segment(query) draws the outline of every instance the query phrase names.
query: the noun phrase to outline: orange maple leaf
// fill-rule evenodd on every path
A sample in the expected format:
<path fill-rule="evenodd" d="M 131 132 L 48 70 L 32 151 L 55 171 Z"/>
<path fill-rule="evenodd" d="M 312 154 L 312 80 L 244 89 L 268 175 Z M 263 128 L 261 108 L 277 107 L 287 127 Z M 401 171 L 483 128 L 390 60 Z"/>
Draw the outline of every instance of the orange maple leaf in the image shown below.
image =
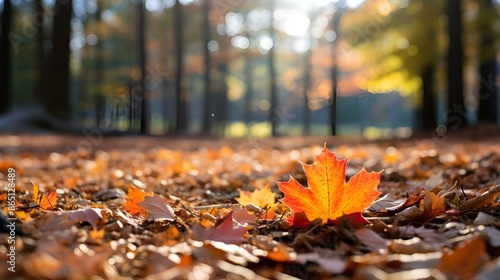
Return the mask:
<path fill-rule="evenodd" d="M 356 174 L 345 184 L 345 171 L 347 159 L 338 160 L 334 154 L 328 150 L 325 144 L 321 154 L 315 157 L 314 163 L 310 165 L 302 163 L 303 168 L 308 181 L 309 188 L 304 187 L 292 177 L 286 182 L 278 182 L 279 189 L 286 195 L 281 201 L 293 211 L 287 221 L 292 225 L 304 226 L 311 221 L 319 218 L 325 223 L 329 221 L 334 221 L 345 215 L 349 217 L 355 217 L 357 221 L 364 220 L 360 213 L 366 209 L 381 194 L 376 190 L 380 180 L 380 172 L 372 172 L 368 173 L 364 168 Z"/>
<path fill-rule="evenodd" d="M 124 205 L 126 211 L 132 215 L 145 214 L 146 214 L 146 212 L 144 208 L 139 205 L 139 203 L 143 202 L 146 196 L 151 196 L 154 194 L 152 193 L 147 193 L 142 190 L 139 188 L 132 185 L 130 185 L 128 191 L 126 203 Z"/>

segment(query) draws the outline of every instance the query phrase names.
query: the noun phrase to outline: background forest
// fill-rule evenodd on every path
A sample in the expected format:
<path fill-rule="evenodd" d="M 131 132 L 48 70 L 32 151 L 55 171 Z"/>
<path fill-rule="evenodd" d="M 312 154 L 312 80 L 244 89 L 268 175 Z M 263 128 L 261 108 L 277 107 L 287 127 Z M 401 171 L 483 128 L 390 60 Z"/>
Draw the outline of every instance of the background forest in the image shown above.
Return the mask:
<path fill-rule="evenodd" d="M 273 0 L 244 1 L 230 0 L 152 0 L 138 1 L 90 0 L 40 1 L 3 0 L 1 4 L 0 88 L 2 124 L 20 114 L 34 114 L 38 120 L 47 112 L 53 118 L 81 128 L 97 128 L 105 132 L 120 133 L 213 135 L 226 137 L 292 135 L 359 134 L 369 138 L 392 136 L 406 137 L 419 128 L 442 137 L 449 131 L 481 122 L 499 123 L 498 75 L 500 20 L 500 2 L 495 0 L 428 1 L 420 0 L 321 0 L 307 1 Z"/>

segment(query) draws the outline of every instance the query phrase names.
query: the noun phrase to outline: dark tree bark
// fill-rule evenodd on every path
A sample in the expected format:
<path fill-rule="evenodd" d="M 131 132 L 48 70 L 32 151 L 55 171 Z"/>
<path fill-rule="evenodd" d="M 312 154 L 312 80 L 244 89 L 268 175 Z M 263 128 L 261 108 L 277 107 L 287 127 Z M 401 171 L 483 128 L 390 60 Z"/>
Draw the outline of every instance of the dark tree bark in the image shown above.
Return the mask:
<path fill-rule="evenodd" d="M 418 124 L 421 129 L 434 129 L 437 123 L 435 98 L 434 85 L 435 65 L 429 65 L 424 68 L 421 75 L 422 83 L 422 106 L 420 118 L 420 123 Z"/>
<path fill-rule="evenodd" d="M 480 85 L 478 100 L 479 98 L 478 119 L 481 122 L 497 122 L 498 107 L 497 105 L 498 93 L 495 81 L 496 73 L 495 69 L 496 63 L 494 60 L 486 62 L 480 64 Z"/>
<path fill-rule="evenodd" d="M 0 114 L 6 112 L 9 108 L 11 104 L 11 86 L 10 77 L 11 51 L 9 39 L 8 35 L 11 31 L 12 17 L 12 8 L 10 0 L 4 0 L 2 18 L 2 26 L 0 38 L 0 100 L 1 98 L 0 107 Z"/>
<path fill-rule="evenodd" d="M 183 11 L 182 6 L 178 0 L 174 6 L 174 33 L 176 48 L 176 62 L 175 79 L 176 105 L 176 128 L 177 132 L 185 132 L 187 129 L 188 119 L 187 104 L 184 95 L 183 79 L 184 65 L 184 46 L 183 42 L 184 38 L 183 34 L 184 30 L 183 17 Z"/>
<path fill-rule="evenodd" d="M 462 39 L 461 0 L 447 0 L 448 30 L 449 39 L 448 52 L 448 70 L 447 68 L 448 75 L 447 79 L 448 89 L 448 116 L 447 125 L 448 129 L 455 130 L 467 125 L 464 100 L 463 87 L 464 82 L 463 75 L 463 48 Z"/>
<path fill-rule="evenodd" d="M 337 105 L 338 83 L 338 71 L 339 73 L 338 64 L 338 45 L 340 33 L 340 23 L 343 13 L 343 8 L 339 7 L 334 16 L 332 23 L 332 27 L 333 31 L 337 34 L 337 38 L 335 40 L 333 44 L 333 65 L 331 71 L 332 93 L 330 108 L 330 115 L 331 135 L 337 135 Z"/>
<path fill-rule="evenodd" d="M 47 66 L 48 68 L 46 57 L 46 51 L 44 48 L 44 33 L 45 35 L 44 25 L 43 0 L 34 0 L 34 11 L 36 19 L 36 25 L 37 33 L 35 34 L 35 38 L 37 43 L 36 66 L 37 70 L 36 85 L 34 91 L 34 96 L 35 102 L 39 104 L 44 108 L 46 104 L 46 98 L 44 95 L 48 93 L 47 75 L 48 71 Z"/>
<path fill-rule="evenodd" d="M 141 73 L 140 83 L 139 84 L 142 98 L 140 100 L 141 111 L 140 124 L 140 134 L 147 134 L 149 130 L 148 113 L 148 92 L 146 88 L 146 83 L 145 81 L 147 73 L 146 72 L 146 61 L 145 38 L 145 12 L 144 1 L 140 0 L 137 4 L 138 20 L 138 24 L 137 31 L 138 39 L 139 47 L 138 45 L 139 57 L 139 66 Z"/>
<path fill-rule="evenodd" d="M 272 15 L 274 11 L 274 0 L 269 0 L 269 7 L 271 12 L 270 29 L 269 34 L 273 42 L 273 47 L 269 50 L 268 59 L 268 63 L 270 83 L 270 110 L 271 130 L 272 136 L 277 136 L 278 133 L 277 130 L 279 124 L 278 103 L 276 75 L 275 62 L 274 64 L 275 56 L 276 43 L 275 36 L 275 32 L 273 24 L 274 20 Z"/>
<path fill-rule="evenodd" d="M 210 39 L 210 32 L 211 28 L 209 18 L 210 9 L 210 5 L 209 0 L 205 0 L 203 4 L 203 11 L 204 15 L 203 19 L 204 41 L 204 62 L 205 66 L 204 73 L 205 98 L 203 112 L 202 116 L 203 120 L 203 125 L 202 129 L 204 134 L 209 134 L 211 129 L 211 119 L 210 113 L 212 100 L 211 95 L 211 80 L 210 76 L 211 70 L 211 59 L 210 52 L 208 46 Z"/>
<path fill-rule="evenodd" d="M 63 120 L 69 120 L 71 111 L 70 102 L 70 73 L 69 62 L 70 50 L 69 46 L 71 29 L 72 9 L 72 0 L 57 0 L 55 9 L 58 11 L 54 16 L 53 29 L 53 37 L 52 60 L 50 75 L 50 90 L 46 93 L 47 97 L 46 108 L 48 112 Z"/>
<path fill-rule="evenodd" d="M 482 17 L 480 20 L 481 45 L 479 74 L 480 76 L 478 98 L 479 103 L 478 114 L 478 120 L 481 122 L 496 122 L 497 120 L 498 109 L 497 105 L 498 93 L 495 81 L 496 73 L 495 68 L 496 66 L 494 44 L 495 40 L 493 27 L 495 15 L 495 11 L 491 0 L 481 1 L 481 13 Z"/>
<path fill-rule="evenodd" d="M 50 91 L 46 94 L 51 96 L 47 100 L 47 111 L 57 117 L 64 120 L 68 120 L 70 116 L 70 94 L 69 90 L 70 80 L 70 73 L 69 62 L 70 50 L 69 46 L 71 29 L 72 7 L 72 0 L 57 0 L 55 8 L 58 12 L 54 15 L 53 30 L 52 67 L 51 76 Z"/>

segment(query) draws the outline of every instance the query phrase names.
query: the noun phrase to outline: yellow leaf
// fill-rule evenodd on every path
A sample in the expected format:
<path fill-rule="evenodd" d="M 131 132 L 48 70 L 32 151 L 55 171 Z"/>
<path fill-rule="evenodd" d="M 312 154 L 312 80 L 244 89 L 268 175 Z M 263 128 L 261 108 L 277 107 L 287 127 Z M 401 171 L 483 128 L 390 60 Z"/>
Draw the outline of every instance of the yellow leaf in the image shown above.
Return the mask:
<path fill-rule="evenodd" d="M 274 206 L 275 202 L 275 198 L 276 194 L 272 192 L 269 185 L 267 185 L 261 189 L 257 189 L 252 192 L 246 191 L 239 189 L 240 196 L 239 198 L 235 198 L 237 202 L 244 206 L 245 206 L 251 203 L 262 208 L 266 208 Z"/>

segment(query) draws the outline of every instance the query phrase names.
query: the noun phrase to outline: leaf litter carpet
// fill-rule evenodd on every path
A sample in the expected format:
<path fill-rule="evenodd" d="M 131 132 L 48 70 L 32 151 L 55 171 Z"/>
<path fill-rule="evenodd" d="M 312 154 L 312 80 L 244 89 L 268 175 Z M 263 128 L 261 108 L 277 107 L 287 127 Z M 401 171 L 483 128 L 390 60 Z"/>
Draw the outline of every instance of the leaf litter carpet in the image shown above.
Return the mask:
<path fill-rule="evenodd" d="M 286 138 L 260 140 L 173 139 L 138 137 L 109 138 L 42 135 L 0 136 L 0 205 L 3 211 L 0 238 L 0 279 L 102 279 L 472 279 L 496 279 L 500 273 L 500 178 L 500 144 L 498 134 L 481 138 L 472 134 L 468 137 L 427 138 L 371 142 L 328 137 Z M 14 218 L 15 232 L 7 227 Z"/>

